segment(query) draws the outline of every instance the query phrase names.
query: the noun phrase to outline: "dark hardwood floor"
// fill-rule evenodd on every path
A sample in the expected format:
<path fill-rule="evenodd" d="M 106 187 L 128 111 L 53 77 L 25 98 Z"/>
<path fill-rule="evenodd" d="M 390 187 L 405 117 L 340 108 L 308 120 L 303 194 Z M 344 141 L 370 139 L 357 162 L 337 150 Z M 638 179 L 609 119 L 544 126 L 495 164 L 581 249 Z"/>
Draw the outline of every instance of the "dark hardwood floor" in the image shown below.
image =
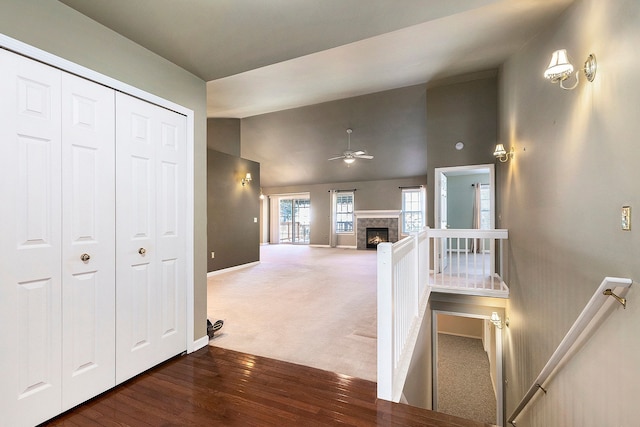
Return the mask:
<path fill-rule="evenodd" d="M 175 358 L 44 424 L 48 426 L 205 426 L 228 425 L 255 426 L 311 426 L 332 425 L 355 426 L 422 426 L 445 427 L 483 427 L 487 425 L 439 413 L 376 399 L 376 383 L 316 369 L 214 347 L 208 346 L 192 354 Z"/>

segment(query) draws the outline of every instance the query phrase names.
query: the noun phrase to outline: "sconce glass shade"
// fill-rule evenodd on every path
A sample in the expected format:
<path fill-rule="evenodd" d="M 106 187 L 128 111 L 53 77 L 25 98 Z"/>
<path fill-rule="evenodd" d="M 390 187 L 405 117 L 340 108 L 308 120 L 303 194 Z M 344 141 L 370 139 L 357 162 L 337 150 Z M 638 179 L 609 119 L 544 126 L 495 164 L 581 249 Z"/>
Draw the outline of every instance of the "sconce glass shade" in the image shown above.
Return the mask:
<path fill-rule="evenodd" d="M 496 158 L 499 161 L 504 163 L 513 158 L 515 154 L 515 150 L 513 146 L 512 146 L 508 152 L 504 148 L 503 144 L 496 144 L 496 146 L 493 154 Z"/>
<path fill-rule="evenodd" d="M 355 162 L 355 158 L 349 157 L 348 157 L 344 159 L 344 162 L 348 164 L 351 164 Z"/>
<path fill-rule="evenodd" d="M 554 82 L 560 81 L 566 79 L 572 74 L 574 69 L 573 65 L 569 62 L 567 54 L 566 49 L 560 49 L 553 52 L 551 60 L 547 69 L 545 70 L 544 75 L 545 78 Z"/>
<path fill-rule="evenodd" d="M 501 157 L 505 155 L 507 153 L 503 145 L 504 144 L 497 144 L 494 151 L 493 155 L 496 157 Z"/>
<path fill-rule="evenodd" d="M 245 179 L 246 181 L 250 181 L 252 180 L 251 173 L 247 173 Z"/>
<path fill-rule="evenodd" d="M 497 327 L 501 329 L 502 327 L 502 321 L 498 313 L 496 312 L 492 312 L 490 319 L 491 322 Z"/>

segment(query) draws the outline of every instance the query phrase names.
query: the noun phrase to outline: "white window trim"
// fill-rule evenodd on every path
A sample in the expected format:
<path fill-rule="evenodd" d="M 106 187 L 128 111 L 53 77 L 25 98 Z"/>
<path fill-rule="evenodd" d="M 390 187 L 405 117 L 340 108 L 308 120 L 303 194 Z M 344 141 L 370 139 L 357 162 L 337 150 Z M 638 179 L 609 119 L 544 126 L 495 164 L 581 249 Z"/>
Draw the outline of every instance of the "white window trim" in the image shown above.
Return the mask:
<path fill-rule="evenodd" d="M 414 192 L 420 191 L 422 219 L 421 229 L 425 227 L 426 221 L 426 188 L 422 185 L 418 187 L 408 188 L 402 188 L 401 203 L 400 226 L 400 232 L 402 236 L 406 236 L 416 231 L 405 231 L 404 210 L 404 197 L 405 193 Z"/>
<path fill-rule="evenodd" d="M 355 191 L 340 191 L 335 193 L 335 200 L 333 204 L 333 208 L 335 212 L 335 216 L 333 220 L 333 226 L 337 235 L 355 235 L 356 230 L 355 207 Z M 351 221 L 352 225 L 352 231 L 339 231 L 337 226 L 338 222 L 338 215 L 340 214 L 337 209 L 338 197 L 344 195 L 350 195 L 352 199 Z"/>

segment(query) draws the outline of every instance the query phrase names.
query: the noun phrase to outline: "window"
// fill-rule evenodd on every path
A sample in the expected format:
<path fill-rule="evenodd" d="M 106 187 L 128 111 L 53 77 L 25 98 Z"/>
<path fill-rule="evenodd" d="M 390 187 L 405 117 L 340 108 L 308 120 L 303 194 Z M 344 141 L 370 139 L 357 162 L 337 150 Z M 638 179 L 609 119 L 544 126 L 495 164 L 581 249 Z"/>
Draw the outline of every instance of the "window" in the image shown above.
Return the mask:
<path fill-rule="evenodd" d="M 352 191 L 348 193 L 338 193 L 336 196 L 336 205 L 335 209 L 336 215 L 336 226 L 335 228 L 337 233 L 353 233 L 353 222 L 354 200 L 354 195 Z"/>
<path fill-rule="evenodd" d="M 480 229 L 486 230 L 491 229 L 491 214 L 490 191 L 490 186 L 482 183 L 481 188 L 480 198 L 481 196 L 480 207 L 481 220 L 480 223 Z"/>
<path fill-rule="evenodd" d="M 424 192 L 424 188 L 413 188 L 409 189 L 402 189 L 402 213 L 403 233 L 406 234 L 419 231 L 424 227 L 425 209 L 424 203 L 425 197 Z"/>

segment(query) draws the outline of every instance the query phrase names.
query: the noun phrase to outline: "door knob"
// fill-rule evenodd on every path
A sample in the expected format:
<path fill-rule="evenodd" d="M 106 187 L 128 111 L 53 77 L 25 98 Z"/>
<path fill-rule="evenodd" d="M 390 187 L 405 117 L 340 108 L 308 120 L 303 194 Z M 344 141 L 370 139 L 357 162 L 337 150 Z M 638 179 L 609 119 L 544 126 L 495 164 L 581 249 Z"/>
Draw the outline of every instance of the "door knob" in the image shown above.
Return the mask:
<path fill-rule="evenodd" d="M 90 260 L 90 255 L 86 253 L 85 253 L 81 255 L 80 258 L 83 262 L 86 262 Z"/>
<path fill-rule="evenodd" d="M 147 253 L 146 252 L 145 248 L 140 248 L 138 251 L 139 254 L 143 256 Z"/>

